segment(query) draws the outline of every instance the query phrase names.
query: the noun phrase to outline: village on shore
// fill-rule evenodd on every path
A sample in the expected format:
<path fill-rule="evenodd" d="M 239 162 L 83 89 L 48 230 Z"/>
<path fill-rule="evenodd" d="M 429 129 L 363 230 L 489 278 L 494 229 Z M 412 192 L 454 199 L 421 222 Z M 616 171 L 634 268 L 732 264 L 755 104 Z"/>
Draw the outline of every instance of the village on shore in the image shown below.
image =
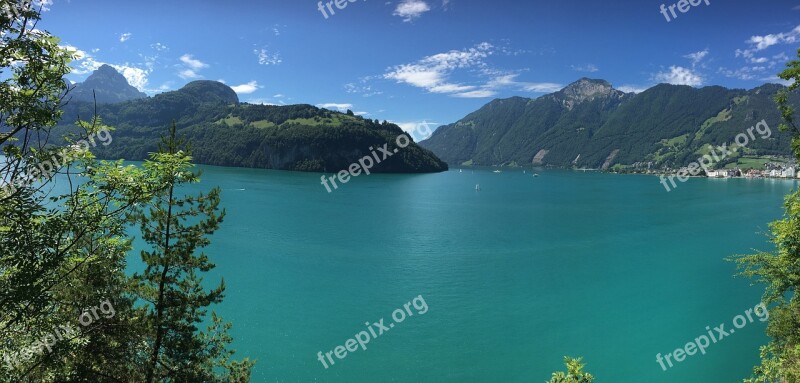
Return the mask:
<path fill-rule="evenodd" d="M 783 158 L 774 162 L 767 162 L 760 168 L 737 167 L 731 168 L 716 169 L 705 172 L 701 169 L 700 174 L 691 177 L 723 179 L 730 178 L 760 178 L 783 179 L 800 179 L 800 165 L 788 158 Z M 612 173 L 621 173 L 644 174 L 663 176 L 676 175 L 682 170 L 689 170 L 685 167 L 677 169 L 651 169 L 652 163 L 636 163 L 632 168 L 611 170 Z"/>

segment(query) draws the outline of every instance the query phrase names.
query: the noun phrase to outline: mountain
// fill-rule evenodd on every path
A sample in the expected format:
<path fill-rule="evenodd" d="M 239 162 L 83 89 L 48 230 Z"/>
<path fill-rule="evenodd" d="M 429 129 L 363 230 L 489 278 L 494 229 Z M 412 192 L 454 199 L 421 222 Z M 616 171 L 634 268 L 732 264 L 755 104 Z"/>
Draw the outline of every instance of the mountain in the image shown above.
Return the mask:
<path fill-rule="evenodd" d="M 130 85 L 125 77 L 110 66 L 104 64 L 90 75 L 83 83 L 76 84 L 73 90 L 70 91 L 69 96 L 73 102 L 93 102 L 96 96 L 97 104 L 115 103 L 144 98 L 148 96 Z"/>
<path fill-rule="evenodd" d="M 341 113 L 306 105 L 293 105 L 281 106 L 240 103 L 236 93 L 229 87 L 216 81 L 193 81 L 179 90 L 121 103 L 99 105 L 97 112 L 105 124 L 115 127 L 112 144 L 93 149 L 98 157 L 108 159 L 145 160 L 150 152 L 156 151 L 161 137 L 168 132 L 168 128 L 175 120 L 179 135 L 188 139 L 192 147 L 192 154 L 196 163 L 212 165 L 305 171 L 339 172 L 376 150 L 382 161 L 370 171 L 378 173 L 404 173 L 437 172 L 447 170 L 447 164 L 412 141 L 404 148 L 398 147 L 397 137 L 405 133 L 397 125 L 363 118 L 350 113 Z M 67 105 L 59 129 L 75 131 L 72 126 L 79 116 L 91 116 L 94 105 L 86 102 L 74 102 Z M 378 149 L 387 145 L 392 155 L 385 158 Z"/>
<path fill-rule="evenodd" d="M 693 87 L 662 84 L 637 94 L 615 90 L 608 81 L 583 78 L 558 92 L 533 99 L 518 97 L 495 100 L 457 122 L 438 128 L 429 139 L 420 143 L 451 165 L 508 166 L 535 165 L 544 166 L 602 168 L 630 168 L 646 164 L 656 168 L 684 166 L 698 158 L 707 144 L 731 143 L 736 136 L 763 119 L 767 121 L 773 133 L 771 138 L 753 140 L 739 155 L 790 155 L 789 134 L 778 132 L 780 117 L 772 98 L 783 86 L 770 84 L 748 91 L 713 86 L 698 89 Z M 732 156 L 718 165 L 738 160 Z M 794 94 L 793 102 L 800 106 L 800 99 Z"/>

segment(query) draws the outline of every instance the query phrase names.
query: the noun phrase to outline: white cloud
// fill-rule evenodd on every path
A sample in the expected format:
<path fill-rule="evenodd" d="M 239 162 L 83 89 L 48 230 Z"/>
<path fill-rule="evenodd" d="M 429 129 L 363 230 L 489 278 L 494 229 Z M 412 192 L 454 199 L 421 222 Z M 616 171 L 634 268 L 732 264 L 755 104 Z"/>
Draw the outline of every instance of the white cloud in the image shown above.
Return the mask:
<path fill-rule="evenodd" d="M 178 74 L 180 78 L 187 79 L 193 79 L 202 77 L 202 76 L 198 74 L 193 70 L 189 69 L 184 69 L 186 70 L 180 70 Z"/>
<path fill-rule="evenodd" d="M 486 98 L 496 96 L 497 92 L 487 89 L 481 89 L 479 90 L 474 90 L 453 94 L 454 97 L 465 98 Z"/>
<path fill-rule="evenodd" d="M 701 76 L 690 69 L 678 66 L 671 66 L 668 71 L 657 73 L 654 77 L 655 80 L 662 83 L 666 83 L 676 85 L 681 85 L 698 86 L 702 85 L 704 80 Z"/>
<path fill-rule="evenodd" d="M 420 0 L 402 0 L 397 6 L 393 14 L 402 18 L 404 22 L 410 22 L 419 17 L 426 12 L 431 10 L 430 6 L 424 1 Z"/>
<path fill-rule="evenodd" d="M 571 66 L 573 70 L 581 72 L 585 72 L 594 73 L 599 71 L 599 68 L 593 64 L 588 64 L 581 66 L 577 66 L 573 65 Z"/>
<path fill-rule="evenodd" d="M 258 84 L 257 81 L 251 81 L 249 82 L 244 84 L 233 86 L 230 87 L 238 94 L 250 94 L 261 88 Z"/>
<path fill-rule="evenodd" d="M 506 88 L 522 91 L 538 93 L 555 92 L 564 87 L 559 84 L 547 82 L 537 83 L 517 81 L 519 74 L 490 68 L 486 62 L 487 58 L 497 53 L 498 49 L 490 43 L 485 42 L 468 49 L 462 50 L 455 50 L 426 57 L 414 63 L 399 65 L 391 68 L 382 78 L 424 89 L 430 93 L 447 94 L 454 97 L 465 98 L 484 98 L 496 96 L 499 90 Z M 478 84 L 466 84 L 452 79 L 458 71 L 473 73 L 478 73 L 482 78 Z M 355 93 L 358 88 L 355 84 L 347 84 L 346 89 Z"/>
<path fill-rule="evenodd" d="M 151 48 L 159 52 L 168 50 L 169 48 L 165 45 L 159 42 L 154 43 L 156 44 L 151 44 Z"/>
<path fill-rule="evenodd" d="M 790 80 L 785 80 L 774 75 L 769 77 L 763 78 L 760 80 L 765 81 L 772 83 L 777 83 L 785 86 L 789 86 L 793 84 L 795 82 Z"/>
<path fill-rule="evenodd" d="M 419 142 L 429 138 L 436 129 L 436 128 L 442 124 L 432 122 L 428 122 L 425 120 L 421 120 L 423 121 L 408 122 L 388 121 L 398 126 L 405 132 L 411 135 L 415 142 Z"/>
<path fill-rule="evenodd" d="M 279 53 L 270 54 L 265 47 L 261 49 L 254 49 L 254 53 L 258 58 L 258 63 L 262 65 L 277 65 L 283 62 L 279 54 Z"/>
<path fill-rule="evenodd" d="M 183 54 L 179 59 L 182 63 L 184 67 L 179 69 L 178 76 L 184 79 L 194 79 L 203 77 L 198 72 L 199 70 L 204 69 L 209 67 L 209 65 L 199 60 L 194 58 L 192 54 Z"/>
<path fill-rule="evenodd" d="M 536 93 L 551 93 L 556 92 L 564 88 L 564 86 L 560 84 L 552 83 L 520 83 L 523 87 L 524 90 Z"/>
<path fill-rule="evenodd" d="M 765 51 L 770 48 L 782 45 L 794 44 L 800 41 L 800 24 L 791 31 L 760 36 L 753 36 L 745 42 L 749 47 L 735 50 L 735 56 L 744 58 L 744 65 L 737 69 L 732 69 L 721 67 L 718 72 L 728 77 L 743 80 L 753 80 L 760 79 L 763 81 L 770 81 L 771 77 L 765 77 L 763 72 L 767 70 L 773 70 L 782 67 L 789 60 L 789 56 L 784 52 L 780 52 L 777 54 L 769 54 Z"/>
<path fill-rule="evenodd" d="M 148 77 L 152 70 L 152 66 L 146 64 L 141 68 L 134 64 L 126 63 L 121 65 L 108 63 L 95 59 L 92 55 L 71 45 L 62 45 L 61 47 L 73 53 L 75 59 L 72 63 L 72 69 L 71 74 L 80 75 L 90 74 L 105 64 L 109 65 L 114 68 L 124 76 L 130 85 L 134 86 L 141 91 L 146 91 L 146 87 L 148 83 Z"/>
<path fill-rule="evenodd" d="M 148 82 L 148 75 L 152 72 L 149 70 L 135 67 L 127 63 L 123 65 L 119 65 L 109 64 L 119 72 L 127 79 L 129 84 L 135 87 L 141 91 L 145 89 Z"/>
<path fill-rule="evenodd" d="M 127 41 L 132 37 L 132 33 L 128 33 L 130 32 L 126 33 L 122 33 L 119 38 L 119 41 L 123 43 Z"/>
<path fill-rule="evenodd" d="M 476 86 L 465 85 L 452 82 L 448 79 L 452 72 L 458 69 L 465 69 L 485 66 L 484 59 L 493 54 L 493 46 L 488 43 L 481 43 L 474 47 L 464 50 L 455 50 L 426 57 L 415 63 L 399 65 L 392 68 L 383 77 L 390 80 L 394 80 L 398 83 L 404 83 L 416 87 L 425 89 L 432 93 L 461 93 L 475 90 Z"/>
<path fill-rule="evenodd" d="M 60 45 L 60 48 L 64 49 L 71 53 L 76 61 L 82 60 L 87 57 L 89 57 L 89 56 L 85 51 L 81 50 L 74 46 L 70 45 Z"/>
<path fill-rule="evenodd" d="M 683 56 L 688 59 L 692 60 L 692 66 L 695 67 L 702 62 L 703 59 L 707 57 L 710 52 L 709 49 L 705 49 L 702 51 L 696 52 Z"/>
<path fill-rule="evenodd" d="M 209 67 L 209 65 L 201 61 L 196 59 L 190 54 L 185 54 L 179 58 L 181 62 L 182 62 L 191 69 L 196 71 L 202 69 Z"/>
<path fill-rule="evenodd" d="M 741 56 L 747 58 L 752 58 L 755 53 L 766 49 L 775 45 L 784 44 L 793 44 L 800 41 L 800 24 L 792 30 L 788 32 L 764 35 L 760 36 L 756 35 L 744 42 L 750 46 L 748 49 L 736 49 L 736 57 Z"/>
<path fill-rule="evenodd" d="M 633 85 L 623 85 L 617 88 L 617 89 L 623 92 L 628 93 L 639 93 L 643 92 L 648 89 L 649 89 L 649 87 L 645 87 Z"/>
<path fill-rule="evenodd" d="M 341 112 L 343 112 L 349 109 L 353 109 L 353 104 L 347 103 L 325 103 L 321 104 L 317 104 L 316 107 L 332 110 L 337 110 Z"/>
<path fill-rule="evenodd" d="M 34 0 L 32 3 L 33 7 L 38 9 L 41 8 L 42 12 L 45 12 L 50 11 L 50 6 L 54 5 L 53 4 L 53 0 Z"/>

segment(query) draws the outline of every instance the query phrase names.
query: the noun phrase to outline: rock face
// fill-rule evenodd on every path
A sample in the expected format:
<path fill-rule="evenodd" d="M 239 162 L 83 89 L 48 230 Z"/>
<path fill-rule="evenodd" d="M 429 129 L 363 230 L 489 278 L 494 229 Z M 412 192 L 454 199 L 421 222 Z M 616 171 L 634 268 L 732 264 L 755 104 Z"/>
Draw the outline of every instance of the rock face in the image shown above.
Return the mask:
<path fill-rule="evenodd" d="M 621 99 L 625 93 L 614 89 L 610 83 L 604 80 L 595 80 L 586 78 L 582 78 L 550 96 L 559 102 L 570 111 L 578 104 L 598 98 Z"/>
<path fill-rule="evenodd" d="M 95 96 L 98 104 L 118 103 L 147 97 L 147 95 L 129 84 L 126 78 L 112 67 L 104 64 L 87 78 L 83 83 L 77 84 L 73 90 L 68 95 L 72 101 L 95 102 Z"/>

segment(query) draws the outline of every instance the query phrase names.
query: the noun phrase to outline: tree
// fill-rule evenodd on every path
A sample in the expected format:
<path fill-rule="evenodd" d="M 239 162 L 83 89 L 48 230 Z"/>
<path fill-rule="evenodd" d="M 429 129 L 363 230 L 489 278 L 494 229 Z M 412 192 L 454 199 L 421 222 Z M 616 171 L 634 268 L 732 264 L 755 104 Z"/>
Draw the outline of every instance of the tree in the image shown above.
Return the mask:
<path fill-rule="evenodd" d="M 148 274 L 139 282 L 126 274 L 126 258 L 133 248 L 130 222 L 149 206 L 164 201 L 165 190 L 188 171 L 170 178 L 164 169 L 189 169 L 188 157 L 179 153 L 161 153 L 150 167 L 123 166 L 122 161 L 96 161 L 89 143 L 114 131 L 95 114 L 89 121 L 78 120 L 76 132 L 51 141 L 51 129 L 60 119 L 70 90 L 63 78 L 75 53 L 59 46 L 59 39 L 35 27 L 41 12 L 27 0 L 0 0 L 0 115 L 0 330 L 0 383 L 68 383 L 145 382 L 157 333 L 162 335 L 153 381 L 188 382 L 246 382 L 252 362 L 233 362 L 226 346 L 232 341 L 227 332 L 230 327 L 213 314 L 207 332 L 196 331 L 193 325 L 206 316 L 202 308 L 221 299 L 222 288 L 203 295 L 196 273 L 212 267 L 203 256 L 193 256 L 187 251 L 208 243 L 205 237 L 196 244 L 186 245 L 193 235 L 205 235 L 217 218 L 201 221 L 200 227 L 186 227 L 188 233 L 172 233 L 166 242 L 172 246 L 166 257 L 153 254 L 155 269 L 164 258 L 180 266 L 190 277 L 173 278 L 180 286 L 165 282 L 160 307 L 162 314 L 158 331 L 148 331 L 155 322 L 149 308 L 141 303 L 148 290 Z M 215 210 L 219 200 L 219 193 L 182 200 L 168 199 L 169 204 L 198 204 L 197 214 Z M 95 319 L 85 320 L 90 312 Z"/>
<path fill-rule="evenodd" d="M 551 379 L 546 383 L 591 383 L 594 381 L 594 377 L 590 374 L 583 371 L 585 364 L 582 363 L 582 358 L 578 358 L 564 357 L 564 362 L 567 369 L 567 373 L 561 372 L 557 372 L 553 373 Z"/>
<path fill-rule="evenodd" d="M 769 317 L 767 333 L 772 339 L 767 345 L 761 348 L 761 365 L 754 367 L 754 376 L 744 381 L 750 383 L 789 383 L 800 382 L 800 312 L 800 300 L 797 295 L 797 291 L 800 286 L 800 191 L 795 191 L 787 196 L 784 202 L 784 218 L 770 224 L 770 237 L 776 248 L 775 252 L 760 252 L 756 254 L 741 256 L 735 258 L 741 270 L 741 275 L 751 278 L 758 283 L 766 286 L 763 301 L 769 308 Z M 787 68 L 777 76 L 793 83 L 774 98 L 784 120 L 779 129 L 792 133 L 792 150 L 796 158 L 800 159 L 800 131 L 795 121 L 795 109 L 789 105 L 789 96 L 800 88 L 800 60 L 793 60 L 787 64 Z"/>
<path fill-rule="evenodd" d="M 135 274 L 132 279 L 140 298 L 149 304 L 141 311 L 147 325 L 148 360 L 145 369 L 146 382 L 248 382 L 253 363 L 247 360 L 240 362 L 230 360 L 233 353 L 224 347 L 231 340 L 226 331 L 231 327 L 212 313 L 212 324 L 204 334 L 196 328 L 205 319 L 207 306 L 221 302 L 225 288 L 223 280 L 215 289 L 204 290 L 201 274 L 215 267 L 201 250 L 210 244 L 208 237 L 216 231 L 223 220 L 225 212 L 218 213 L 220 189 L 216 188 L 205 194 L 179 198 L 176 194 L 181 185 L 199 182 L 199 174 L 193 172 L 190 154 L 183 141 L 176 137 L 176 127 L 173 122 L 169 135 L 163 139 L 159 152 L 152 154 L 143 166 L 151 182 L 162 186 L 147 210 L 143 209 L 131 215 L 131 219 L 139 225 L 143 239 L 151 248 L 140 253 L 146 266 L 144 272 Z M 225 369 L 225 374 L 218 374 L 217 369 Z"/>
<path fill-rule="evenodd" d="M 50 141 L 50 130 L 61 117 L 61 109 L 69 88 L 63 79 L 74 53 L 60 47 L 58 38 L 36 28 L 41 12 L 29 1 L 0 0 L 0 71 L 3 75 L 0 84 L 0 262 L 0 347 L 0 382 L 38 382 L 67 381 L 77 375 L 78 365 L 85 360 L 95 360 L 93 351 L 107 349 L 101 345 L 103 326 L 81 328 L 47 347 L 41 342 L 61 326 L 74 324 L 77 312 L 109 298 L 123 306 L 121 282 L 125 254 L 131 245 L 125 234 L 125 213 L 129 207 L 141 200 L 143 189 L 136 181 L 136 170 L 117 163 L 98 163 L 88 149 L 80 145 L 55 146 Z M 78 123 L 80 133 L 67 138 L 75 143 L 112 130 L 96 118 Z M 84 373 L 84 379 L 91 380 L 99 371 L 91 367 Z M 84 177 L 78 182 L 74 176 Z"/>

